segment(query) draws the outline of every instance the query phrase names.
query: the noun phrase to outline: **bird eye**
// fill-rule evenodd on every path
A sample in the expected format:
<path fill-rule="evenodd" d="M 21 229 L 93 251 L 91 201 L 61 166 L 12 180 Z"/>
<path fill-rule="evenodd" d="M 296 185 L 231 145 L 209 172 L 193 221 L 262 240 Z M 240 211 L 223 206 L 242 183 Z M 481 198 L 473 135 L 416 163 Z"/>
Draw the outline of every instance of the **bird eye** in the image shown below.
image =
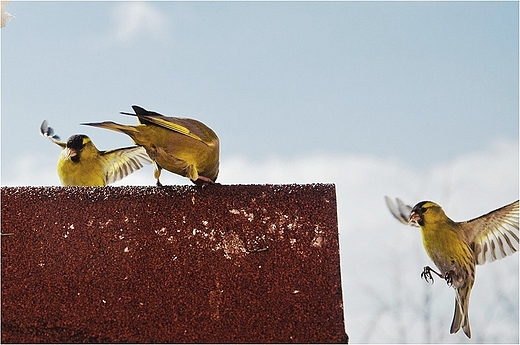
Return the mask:
<path fill-rule="evenodd" d="M 427 210 L 428 209 L 423 207 L 419 210 L 421 210 L 421 213 L 425 213 Z"/>

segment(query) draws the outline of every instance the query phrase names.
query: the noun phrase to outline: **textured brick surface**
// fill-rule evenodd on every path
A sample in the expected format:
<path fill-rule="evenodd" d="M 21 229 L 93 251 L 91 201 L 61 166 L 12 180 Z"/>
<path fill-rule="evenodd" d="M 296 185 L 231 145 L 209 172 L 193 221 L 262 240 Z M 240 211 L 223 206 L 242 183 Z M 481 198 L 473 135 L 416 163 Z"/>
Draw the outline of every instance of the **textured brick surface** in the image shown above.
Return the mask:
<path fill-rule="evenodd" d="M 1 188 L 2 254 L 2 342 L 116 342 L 223 343 L 346 342 L 343 315 L 335 189 L 333 185 L 272 185 L 226 186 L 217 185 L 200 188 L 195 186 L 82 188 L 78 187 L 5 187 Z"/>

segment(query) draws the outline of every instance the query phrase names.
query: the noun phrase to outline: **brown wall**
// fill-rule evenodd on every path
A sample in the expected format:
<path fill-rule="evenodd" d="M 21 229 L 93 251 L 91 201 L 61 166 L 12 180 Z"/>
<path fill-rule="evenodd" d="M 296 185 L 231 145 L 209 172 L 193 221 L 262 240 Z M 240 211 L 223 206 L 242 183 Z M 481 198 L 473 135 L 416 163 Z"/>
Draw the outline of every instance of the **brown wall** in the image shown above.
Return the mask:
<path fill-rule="evenodd" d="M 2 252 L 2 311 L 2 342 L 130 342 L 135 343 L 152 342 L 285 343 L 347 342 L 343 314 L 335 187 L 331 185 L 218 185 L 201 188 L 193 186 L 84 188 L 80 187 L 5 187 L 1 188 Z"/>

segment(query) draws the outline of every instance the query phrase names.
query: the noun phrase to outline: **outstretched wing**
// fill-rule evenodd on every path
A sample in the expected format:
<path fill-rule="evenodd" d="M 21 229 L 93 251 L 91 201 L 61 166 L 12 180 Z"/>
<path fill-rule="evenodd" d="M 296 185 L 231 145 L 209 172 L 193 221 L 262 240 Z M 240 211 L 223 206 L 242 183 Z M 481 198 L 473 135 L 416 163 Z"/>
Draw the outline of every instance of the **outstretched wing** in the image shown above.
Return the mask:
<path fill-rule="evenodd" d="M 131 107 L 133 108 L 136 114 L 121 112 L 121 114 L 137 116 L 142 124 L 153 124 L 173 131 L 187 136 L 199 141 L 203 142 L 209 146 L 214 146 L 218 144 L 218 137 L 211 129 L 199 121 L 192 119 L 186 118 L 168 117 L 155 112 L 150 111 L 135 105 Z"/>
<path fill-rule="evenodd" d="M 45 137 L 51 141 L 52 142 L 58 145 L 63 149 L 66 147 L 66 143 L 60 141 L 60 137 L 54 134 L 54 132 L 53 128 L 49 127 L 47 122 L 48 121 L 44 120 L 41 125 L 40 130 L 41 135 Z"/>
<path fill-rule="evenodd" d="M 153 163 L 142 146 L 133 146 L 132 147 L 128 147 L 105 151 L 100 152 L 102 158 L 106 160 L 104 165 L 106 166 L 105 173 L 106 184 L 112 183 L 121 179 L 138 170 L 144 166 L 144 164 L 149 164 Z"/>
<path fill-rule="evenodd" d="M 387 196 L 385 196 L 386 203 L 389 210 L 395 218 L 404 224 L 418 227 L 418 224 L 414 222 L 409 222 L 409 219 L 412 208 L 411 206 L 404 204 L 404 202 L 398 198 L 395 199 L 397 203 L 395 203 Z"/>
<path fill-rule="evenodd" d="M 477 260 L 477 264 L 481 265 L 487 262 L 492 262 L 510 255 L 518 251 L 519 245 L 519 200 L 510 204 L 490 212 L 482 216 L 469 221 L 460 223 L 464 230 L 468 235 L 468 239 L 470 243 L 474 242 L 474 249 Z"/>

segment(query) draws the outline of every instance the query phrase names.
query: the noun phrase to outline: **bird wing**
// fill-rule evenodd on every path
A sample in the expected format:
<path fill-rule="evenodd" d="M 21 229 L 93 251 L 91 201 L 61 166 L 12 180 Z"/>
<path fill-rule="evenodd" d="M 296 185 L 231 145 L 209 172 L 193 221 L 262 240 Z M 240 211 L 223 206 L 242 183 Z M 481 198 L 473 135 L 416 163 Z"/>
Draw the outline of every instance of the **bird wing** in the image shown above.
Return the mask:
<path fill-rule="evenodd" d="M 510 255 L 518 251 L 519 243 L 519 200 L 510 204 L 490 212 L 484 215 L 466 222 L 460 223 L 464 230 L 468 235 L 468 239 L 470 243 L 474 242 L 474 249 L 478 264 L 481 265 L 487 262 L 492 262 Z"/>
<path fill-rule="evenodd" d="M 106 184 L 112 183 L 121 179 L 144 166 L 144 164 L 149 164 L 153 163 L 142 146 L 133 146 L 132 147 L 128 147 L 111 150 L 103 151 L 100 152 L 101 157 L 105 159 L 105 164 L 106 170 L 105 172 Z"/>
<path fill-rule="evenodd" d="M 45 137 L 51 141 L 52 142 L 58 145 L 63 149 L 66 147 L 66 143 L 60 141 L 60 137 L 54 134 L 54 132 L 53 128 L 49 127 L 47 122 L 48 121 L 44 120 L 41 125 L 40 130 L 41 135 Z"/>
<path fill-rule="evenodd" d="M 418 224 L 414 222 L 409 222 L 409 219 L 412 208 L 411 206 L 407 205 L 401 200 L 398 197 L 395 204 L 388 196 L 385 196 L 385 200 L 388 208 L 394 217 L 398 220 L 404 224 L 418 227 Z"/>
<path fill-rule="evenodd" d="M 215 146 L 216 142 L 218 138 L 214 132 L 209 127 L 198 121 L 193 119 L 185 118 L 169 117 L 134 105 L 132 107 L 136 114 L 121 112 L 121 114 L 135 116 L 139 118 L 140 123 L 145 124 L 153 124 L 176 132 L 187 136 L 211 146 Z"/>

